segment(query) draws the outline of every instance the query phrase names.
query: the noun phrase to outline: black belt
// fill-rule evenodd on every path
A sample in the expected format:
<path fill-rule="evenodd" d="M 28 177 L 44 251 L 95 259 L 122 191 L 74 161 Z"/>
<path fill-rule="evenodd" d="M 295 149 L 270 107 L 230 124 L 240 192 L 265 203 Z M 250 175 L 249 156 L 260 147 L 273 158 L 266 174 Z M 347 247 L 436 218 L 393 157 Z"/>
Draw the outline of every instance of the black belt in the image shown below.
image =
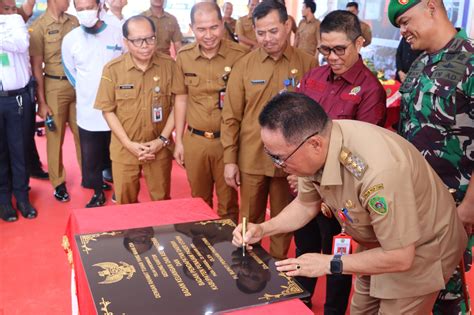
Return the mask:
<path fill-rule="evenodd" d="M 219 138 L 221 133 L 219 132 L 221 131 L 215 132 L 204 131 L 198 130 L 193 128 L 188 125 L 188 130 L 192 133 L 197 135 L 202 136 L 206 138 L 211 139 Z"/>
<path fill-rule="evenodd" d="M 50 75 L 45 73 L 44 76 L 51 79 L 60 80 L 66 80 L 68 79 L 67 76 L 58 76 Z"/>
<path fill-rule="evenodd" d="M 14 90 L 4 91 L 0 91 L 0 97 L 12 97 L 20 95 L 25 93 L 28 92 L 28 88 L 26 87 L 23 88 Z"/>

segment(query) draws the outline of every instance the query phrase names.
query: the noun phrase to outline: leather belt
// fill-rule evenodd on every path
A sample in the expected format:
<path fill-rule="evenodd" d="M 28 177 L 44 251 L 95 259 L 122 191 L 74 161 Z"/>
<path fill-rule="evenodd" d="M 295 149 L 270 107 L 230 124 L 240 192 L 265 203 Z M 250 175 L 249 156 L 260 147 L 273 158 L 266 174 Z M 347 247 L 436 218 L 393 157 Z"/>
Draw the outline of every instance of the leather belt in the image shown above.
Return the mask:
<path fill-rule="evenodd" d="M 188 130 L 192 133 L 197 135 L 202 136 L 206 138 L 211 139 L 219 138 L 221 133 L 219 132 L 221 131 L 215 132 L 203 131 L 196 129 L 193 128 L 188 125 Z"/>
<path fill-rule="evenodd" d="M 67 76 L 58 76 L 50 75 L 45 73 L 44 76 L 51 79 L 60 80 L 66 80 L 68 79 Z"/>
<path fill-rule="evenodd" d="M 28 92 L 28 88 L 26 87 L 23 88 L 14 90 L 4 91 L 0 91 L 0 97 L 12 97 L 23 94 L 24 93 Z"/>

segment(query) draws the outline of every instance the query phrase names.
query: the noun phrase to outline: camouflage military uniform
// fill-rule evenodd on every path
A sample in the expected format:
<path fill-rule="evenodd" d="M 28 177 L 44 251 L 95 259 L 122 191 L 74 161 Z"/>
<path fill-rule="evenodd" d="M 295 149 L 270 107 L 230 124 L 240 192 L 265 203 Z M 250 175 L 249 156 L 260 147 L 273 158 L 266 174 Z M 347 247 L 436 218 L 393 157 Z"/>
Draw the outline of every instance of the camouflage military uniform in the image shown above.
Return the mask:
<path fill-rule="evenodd" d="M 423 53 L 413 64 L 400 90 L 402 94 L 402 102 L 399 133 L 416 146 L 440 177 L 448 188 L 455 189 L 454 197 L 459 204 L 464 197 L 473 171 L 474 156 L 474 43 L 462 29 L 445 48 L 434 54 Z M 433 314 L 465 314 L 466 308 L 463 295 L 461 273 L 459 267 L 446 285 L 446 289 L 441 291 L 433 310 Z M 472 241 L 469 241 L 467 252 L 466 267 L 470 268 Z"/>

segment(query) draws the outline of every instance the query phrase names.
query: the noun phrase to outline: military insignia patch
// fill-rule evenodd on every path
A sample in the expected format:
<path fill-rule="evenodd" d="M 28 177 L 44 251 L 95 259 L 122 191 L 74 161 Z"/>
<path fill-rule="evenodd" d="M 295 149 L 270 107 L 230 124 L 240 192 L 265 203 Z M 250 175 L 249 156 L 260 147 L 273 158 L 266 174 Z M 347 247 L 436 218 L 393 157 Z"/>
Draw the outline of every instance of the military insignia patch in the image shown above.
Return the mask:
<path fill-rule="evenodd" d="M 384 215 L 388 213 L 388 206 L 386 201 L 384 197 L 377 196 L 373 196 L 368 202 L 368 205 L 371 210 L 380 215 Z"/>
<path fill-rule="evenodd" d="M 342 163 L 351 174 L 359 180 L 363 177 L 364 174 L 368 167 L 368 166 L 364 160 L 363 160 L 359 157 L 353 154 L 347 148 L 343 147 L 341 150 L 339 157 L 340 162 Z"/>

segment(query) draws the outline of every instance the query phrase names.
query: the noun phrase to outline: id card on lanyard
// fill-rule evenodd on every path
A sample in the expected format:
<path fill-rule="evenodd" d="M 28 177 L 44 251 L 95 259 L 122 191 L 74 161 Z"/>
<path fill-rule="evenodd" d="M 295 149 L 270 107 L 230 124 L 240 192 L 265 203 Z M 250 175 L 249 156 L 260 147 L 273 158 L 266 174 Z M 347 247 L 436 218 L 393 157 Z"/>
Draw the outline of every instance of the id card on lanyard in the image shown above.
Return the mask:
<path fill-rule="evenodd" d="M 347 220 L 352 221 L 348 213 L 347 209 L 344 208 L 337 211 L 337 216 L 341 219 L 342 223 L 342 228 L 341 233 L 333 237 L 333 242 L 332 251 L 333 255 L 337 254 L 342 255 L 350 254 L 352 250 L 351 244 L 352 240 L 352 236 L 345 234 L 345 228 Z"/>

